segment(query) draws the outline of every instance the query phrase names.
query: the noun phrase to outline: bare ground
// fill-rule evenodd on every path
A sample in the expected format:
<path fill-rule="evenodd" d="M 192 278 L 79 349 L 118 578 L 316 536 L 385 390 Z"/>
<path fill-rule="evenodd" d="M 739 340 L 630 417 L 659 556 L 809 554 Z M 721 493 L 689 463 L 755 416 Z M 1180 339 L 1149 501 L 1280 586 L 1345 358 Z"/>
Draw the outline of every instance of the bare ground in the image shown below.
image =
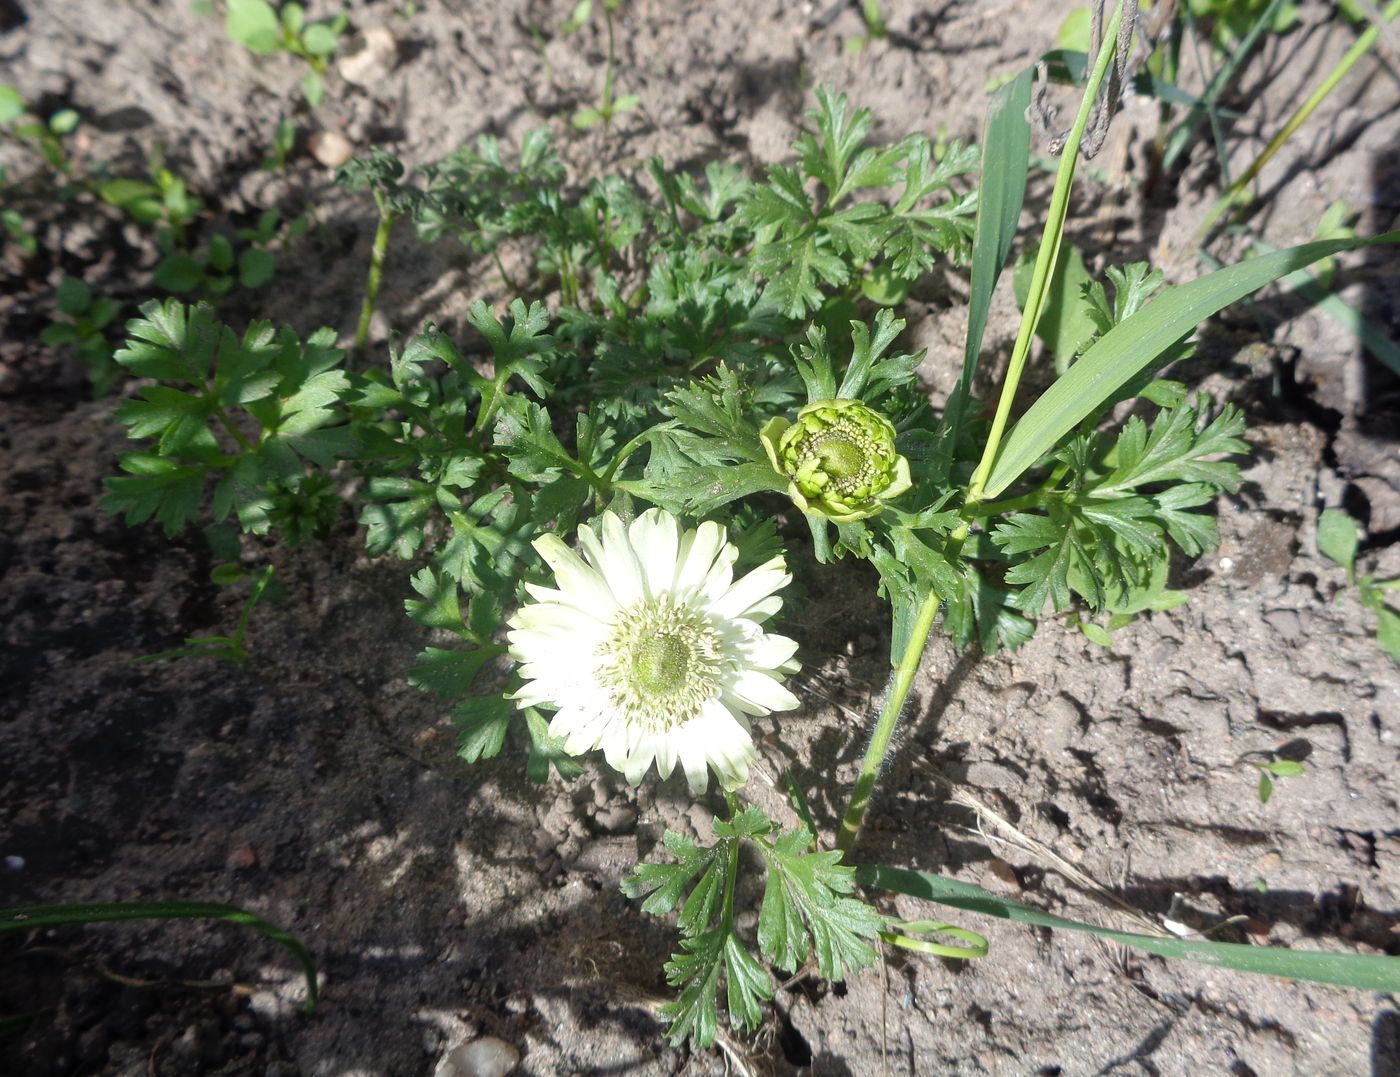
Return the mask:
<path fill-rule="evenodd" d="M 1078 936 L 967 920 L 993 940 L 990 956 L 966 966 L 898 956 L 844 988 L 801 982 L 781 990 L 772 1021 L 726 1054 L 670 1050 L 654 1012 L 672 928 L 629 907 L 615 884 L 671 827 L 707 836 L 713 803 L 693 803 L 679 780 L 633 790 L 599 764 L 573 785 L 529 786 L 515 756 L 466 767 L 441 708 L 402 679 L 423 637 L 402 614 L 403 566 L 369 562 L 349 521 L 325 546 L 265 551 L 289 589 L 286 603 L 258 611 L 249 668 L 201 660 L 133 667 L 132 659 L 232 624 L 238 601 L 207 583 L 211 557 L 196 535 L 177 541 L 109 519 L 96 503 L 123 438 L 107 402 L 91 403 L 74 359 L 36 344 L 62 271 L 133 303 L 146 297 L 153 250 L 139 233 L 94 209 L 44 220 L 37 260 L 0 260 L 0 612 L 0 759 L 0 904 L 183 897 L 236 902 L 294 930 L 322 961 L 325 997 L 314 1018 L 299 1013 L 300 983 L 285 954 L 230 927 L 171 925 L 76 929 L 0 944 L 0 1013 L 55 1011 L 0 1041 L 0 1069 L 18 1074 L 428 1074 L 458 1042 L 489 1033 L 518 1047 L 521 1073 L 719 1074 L 740 1063 L 755 1073 L 1398 1074 L 1400 1013 L 1395 999 L 1129 956 Z M 968 808 L 969 794 L 1149 918 L 1203 929 L 1238 916 L 1223 937 L 1312 948 L 1400 953 L 1400 670 L 1377 649 L 1366 614 L 1338 593 L 1343 574 L 1314 551 L 1319 508 L 1343 504 L 1370 523 L 1369 557 L 1400 575 L 1396 384 L 1324 314 L 1272 293 L 1208 328 L 1191 376 L 1249 411 L 1254 452 L 1240 496 L 1221 500 L 1222 550 L 1178 572 L 1190 605 L 1135 623 L 1106 652 L 1054 622 L 1014 656 L 981 657 L 932 646 L 858 858 L 942 871 L 1065 915 L 1135 926 Z M 423 162 L 487 130 L 509 139 L 547 121 L 578 175 L 630 167 L 654 152 L 685 168 L 722 155 L 757 166 L 783 157 L 816 85 L 836 85 L 875 112 L 880 132 L 977 137 L 989 77 L 1019 69 L 1049 46 L 1068 4 L 1009 0 L 886 7 L 892 38 L 851 54 L 857 10 L 758 0 L 743 5 L 630 3 L 620 27 L 621 84 L 644 102 L 612 135 L 570 133 L 566 117 L 600 85 L 604 42 L 598 24 L 560 38 L 568 3 L 350 3 L 355 26 L 388 25 L 401 43 L 398 66 L 370 91 L 333 81 L 317 122 Z M 274 203 L 292 215 L 314 204 L 323 227 L 284 255 L 282 276 L 244 313 L 352 332 L 373 225 L 367 200 L 341 193 L 304 153 L 283 175 L 257 169 L 300 72 L 288 58 L 253 58 L 185 4 L 26 0 L 18 26 L 0 4 L 2 79 L 49 106 L 82 111 L 85 156 L 135 167 L 158 141 L 226 223 Z M 764 772 L 797 774 L 826 827 L 840 810 L 887 667 L 883 613 L 865 574 L 808 565 L 810 598 L 787 621 L 804 646 L 806 708 L 761 724 Z M 1370 56 L 1264 174 L 1257 230 L 1275 246 L 1306 240 L 1327 203 L 1343 197 L 1376 233 L 1400 217 L 1400 84 L 1394 55 Z M 1131 101 L 1075 203 L 1070 232 L 1098 266 L 1151 256 L 1176 280 L 1196 274 L 1189 238 L 1219 184 L 1204 140 L 1184 174 L 1149 195 L 1142 187 L 1156 103 Z M 1228 133 L 1238 160 L 1259 147 L 1353 38 L 1320 4 L 1304 4 L 1305 27 L 1271 42 L 1245 72 L 1235 103 L 1249 114 Z M 375 337 L 433 320 L 452 329 L 474 297 L 504 298 L 495 270 L 396 235 Z M 935 398 L 955 377 L 963 322 L 955 282 L 929 285 L 909 331 Z M 1400 306 L 1393 254 L 1348 261 L 1337 290 L 1397 336 Z M 1308 766 L 1261 807 L 1245 754 L 1283 749 Z M 995 309 L 988 346 L 1004 357 L 1016 322 L 1009 299 Z M 771 813 L 788 811 L 761 774 L 748 792 Z M 35 166 L 8 143 L 0 151 L 13 180 Z M 1026 221 L 1043 205 L 1049 182 L 1036 179 Z"/>

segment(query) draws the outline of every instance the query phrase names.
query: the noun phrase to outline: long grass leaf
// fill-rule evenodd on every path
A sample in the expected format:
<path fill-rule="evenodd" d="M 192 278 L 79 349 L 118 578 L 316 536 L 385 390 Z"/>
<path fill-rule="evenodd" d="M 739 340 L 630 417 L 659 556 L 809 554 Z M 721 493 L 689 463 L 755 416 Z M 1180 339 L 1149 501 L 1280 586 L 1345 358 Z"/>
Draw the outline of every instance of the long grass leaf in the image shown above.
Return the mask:
<path fill-rule="evenodd" d="M 864 885 L 904 894 L 965 910 L 1035 926 L 1084 932 L 1163 957 L 1187 960 L 1216 967 L 1383 992 L 1400 991 L 1400 957 L 1322 952 L 1150 936 L 1118 931 L 1071 920 L 995 895 L 975 885 L 929 873 L 882 866 L 857 866 L 856 878 Z"/>
<path fill-rule="evenodd" d="M 309 1013 L 314 1011 L 318 996 L 316 968 L 311 955 L 299 940 L 283 929 L 246 910 L 230 905 L 207 902 L 168 901 L 160 902 L 86 903 L 0 908 L 0 933 L 77 924 L 152 919 L 216 919 L 251 927 L 291 951 L 301 964 L 308 987 L 304 1010 Z"/>
<path fill-rule="evenodd" d="M 1016 423 L 1000 450 L 984 490 L 985 497 L 994 497 L 1010 485 L 1084 419 L 1139 373 L 1148 369 L 1166 350 L 1195 330 L 1203 321 L 1267 284 L 1331 254 L 1373 245 L 1400 242 L 1399 230 L 1374 237 L 1313 242 L 1253 258 L 1170 289 L 1094 343 L 1065 375 L 1056 380 Z"/>
<path fill-rule="evenodd" d="M 1400 376 L 1400 346 L 1382 329 L 1364 317 L 1361 312 L 1344 301 L 1334 292 L 1327 289 L 1310 270 L 1302 269 L 1283 277 L 1279 284 L 1290 288 L 1300 296 L 1316 306 L 1354 334 L 1365 349 L 1396 374 Z M 1267 252 L 1274 249 L 1257 240 L 1255 247 Z"/>
<path fill-rule="evenodd" d="M 1028 68 L 993 95 L 986 121 L 968 303 L 968 323 L 963 367 L 957 389 L 948 403 L 947 418 L 952 444 L 956 444 L 970 396 L 995 285 L 1009 257 L 1024 201 L 1031 144 L 1031 128 L 1026 116 L 1030 104 L 1033 70 Z"/>

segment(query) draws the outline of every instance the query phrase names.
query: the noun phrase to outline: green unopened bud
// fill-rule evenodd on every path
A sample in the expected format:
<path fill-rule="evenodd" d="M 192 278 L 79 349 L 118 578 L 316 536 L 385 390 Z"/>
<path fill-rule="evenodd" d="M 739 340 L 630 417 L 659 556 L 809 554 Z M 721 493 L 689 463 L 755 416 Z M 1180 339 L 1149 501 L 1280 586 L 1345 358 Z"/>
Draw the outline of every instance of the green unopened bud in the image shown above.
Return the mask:
<path fill-rule="evenodd" d="M 805 513 L 827 517 L 839 523 L 871 517 L 883 509 L 885 503 L 911 488 L 909 462 L 895 450 L 895 430 L 888 419 L 856 400 L 835 399 L 814 402 L 800 409 L 795 423 L 779 417 L 768 422 L 759 436 L 774 469 L 789 480 L 788 495 Z"/>

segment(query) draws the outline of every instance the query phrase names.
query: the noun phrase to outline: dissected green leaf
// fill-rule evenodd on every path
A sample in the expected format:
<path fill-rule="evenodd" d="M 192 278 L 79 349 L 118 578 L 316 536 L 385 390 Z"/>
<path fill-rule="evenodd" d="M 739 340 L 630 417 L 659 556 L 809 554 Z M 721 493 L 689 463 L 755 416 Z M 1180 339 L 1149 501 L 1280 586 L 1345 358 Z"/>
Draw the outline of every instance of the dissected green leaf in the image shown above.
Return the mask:
<path fill-rule="evenodd" d="M 1328 255 L 1371 245 L 1400 242 L 1400 231 L 1365 239 L 1316 242 L 1253 258 L 1168 290 L 1094 343 L 1074 366 L 1056 381 L 1017 422 L 1002 445 L 984 491 L 986 497 L 997 496 L 1055 446 L 1076 425 L 1139 373 L 1152 367 L 1159 357 L 1196 329 L 1202 321 L 1268 283 Z"/>

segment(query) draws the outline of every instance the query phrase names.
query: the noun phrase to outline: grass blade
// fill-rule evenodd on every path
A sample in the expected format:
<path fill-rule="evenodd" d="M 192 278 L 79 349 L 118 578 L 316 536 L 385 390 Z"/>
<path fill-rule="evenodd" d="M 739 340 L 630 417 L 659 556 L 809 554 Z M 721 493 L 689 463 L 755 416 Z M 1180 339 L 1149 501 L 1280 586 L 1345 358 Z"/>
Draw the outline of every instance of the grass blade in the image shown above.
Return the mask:
<path fill-rule="evenodd" d="M 1272 0 L 1269 6 L 1255 21 L 1237 47 L 1228 54 L 1223 64 L 1214 74 L 1200 100 L 1193 105 L 1188 114 L 1169 134 L 1161 166 L 1163 172 L 1170 172 L 1180 155 L 1189 144 L 1196 126 L 1202 117 L 1216 109 L 1216 100 L 1233 80 L 1236 73 L 1253 51 L 1255 44 L 1267 27 L 1271 26 L 1278 11 L 1287 0 Z M 1228 167 L 1228 162 L 1222 162 L 1222 167 Z"/>
<path fill-rule="evenodd" d="M 952 444 L 956 445 L 971 391 L 995 285 L 1009 257 L 1024 200 L 1031 147 L 1031 127 L 1025 116 L 1030 105 L 1033 70 L 1028 68 L 993 95 L 986 121 L 968 303 L 968 324 L 963 367 L 958 386 L 948 402 L 946 419 Z"/>
<path fill-rule="evenodd" d="M 1289 288 L 1327 314 L 1355 335 L 1364 348 L 1394 373 L 1400 376 L 1400 346 L 1379 327 L 1364 317 L 1361 312 L 1342 300 L 1340 296 L 1324 287 L 1309 269 L 1301 269 L 1281 279 L 1280 284 Z M 1256 248 L 1267 251 L 1274 249 L 1256 240 Z"/>
<path fill-rule="evenodd" d="M 1331 254 L 1372 245 L 1400 242 L 1399 230 L 1374 237 L 1313 242 L 1253 258 L 1168 290 L 1094 343 L 1065 375 L 1057 379 L 1017 422 L 1004 443 L 985 486 L 983 497 L 996 497 L 1113 394 L 1211 316 L 1267 284 Z"/>
<path fill-rule="evenodd" d="M 1400 957 L 1290 950 L 1285 948 L 1155 937 L 1119 931 L 1066 919 L 995 895 L 975 885 L 929 873 L 882 866 L 857 866 L 856 878 L 865 885 L 904 894 L 969 911 L 1036 926 L 1084 932 L 1163 957 L 1187 960 L 1216 967 L 1383 992 L 1400 991 Z"/>
<path fill-rule="evenodd" d="M 232 905 L 207 902 L 168 901 L 162 902 L 88 903 L 0 908 L 0 933 L 77 924 L 152 919 L 216 919 L 251 927 L 291 951 L 300 962 L 306 979 L 307 993 L 304 1009 L 308 1013 L 313 1012 L 317 1004 L 318 990 L 314 960 L 300 941 L 288 932 L 252 913 Z"/>

